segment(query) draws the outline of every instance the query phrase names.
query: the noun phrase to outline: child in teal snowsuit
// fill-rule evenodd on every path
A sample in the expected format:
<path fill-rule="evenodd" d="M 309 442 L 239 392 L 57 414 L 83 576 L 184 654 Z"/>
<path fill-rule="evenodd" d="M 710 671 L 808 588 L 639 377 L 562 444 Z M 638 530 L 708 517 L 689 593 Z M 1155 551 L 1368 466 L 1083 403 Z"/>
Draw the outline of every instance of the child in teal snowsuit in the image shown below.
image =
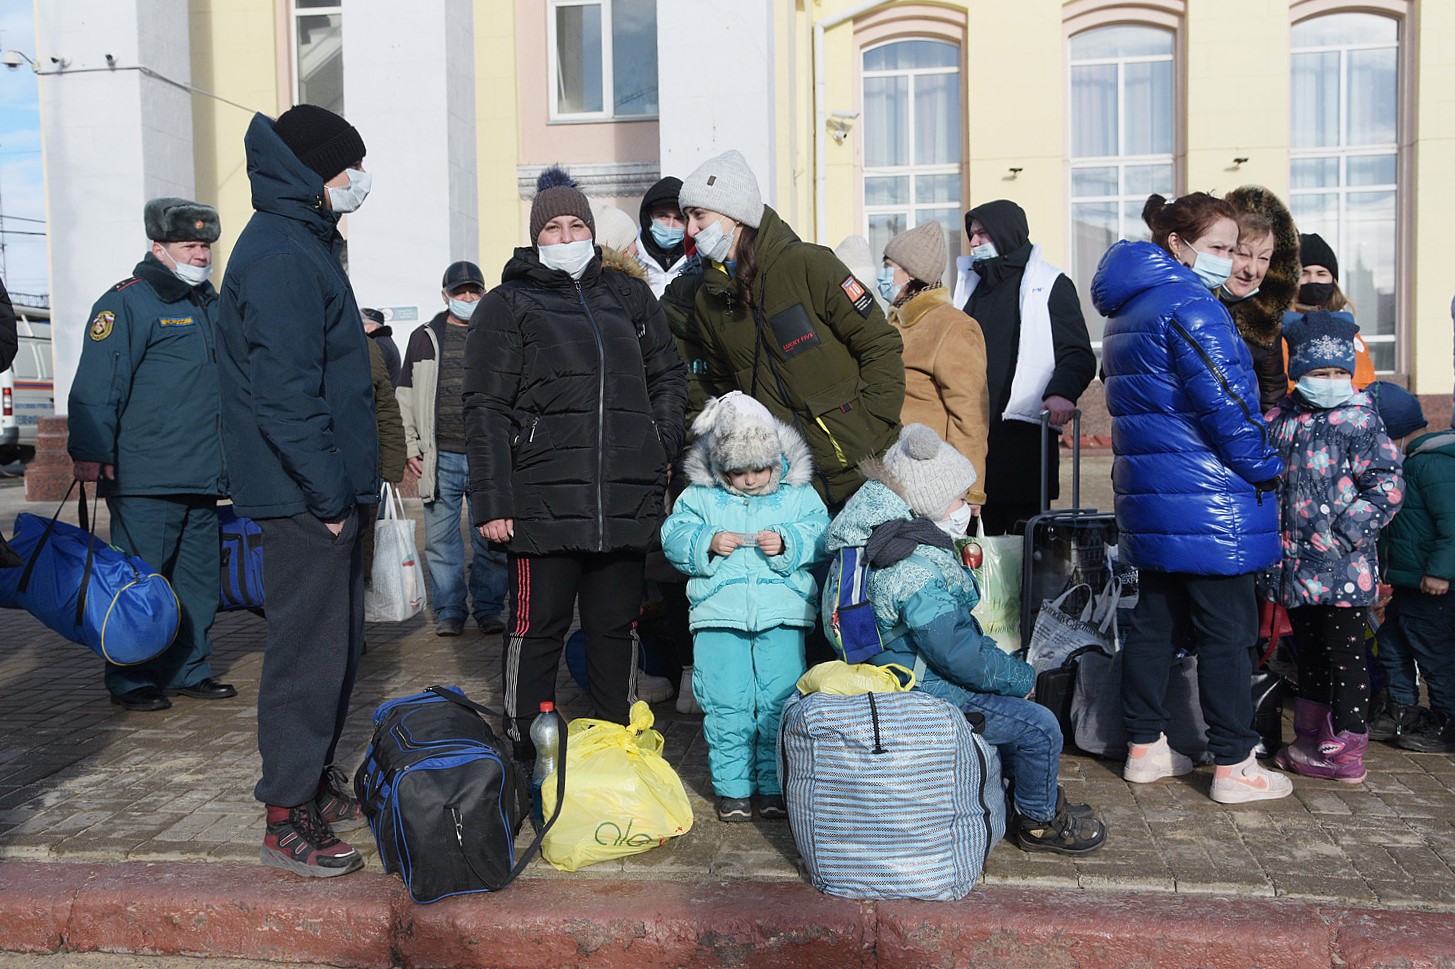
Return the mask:
<path fill-rule="evenodd" d="M 777 774 L 775 751 L 781 709 L 805 668 L 804 637 L 816 622 L 817 587 L 809 569 L 823 557 L 823 540 L 830 518 L 811 483 L 812 463 L 808 446 L 796 429 L 776 420 L 759 401 L 735 391 L 708 403 L 692 426 L 696 439 L 682 463 L 689 482 L 662 529 L 662 542 L 668 561 L 689 577 L 690 627 L 694 634 L 693 694 L 705 712 L 704 726 L 719 818 L 724 821 L 751 821 L 755 794 L 760 819 L 784 819 L 787 815 Z"/>

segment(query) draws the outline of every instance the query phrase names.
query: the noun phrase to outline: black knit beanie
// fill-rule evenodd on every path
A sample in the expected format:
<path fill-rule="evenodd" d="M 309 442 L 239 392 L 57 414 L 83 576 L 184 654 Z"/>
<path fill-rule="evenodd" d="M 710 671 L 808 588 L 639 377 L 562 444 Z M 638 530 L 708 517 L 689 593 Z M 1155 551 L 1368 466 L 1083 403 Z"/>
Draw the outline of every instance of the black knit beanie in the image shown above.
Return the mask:
<path fill-rule="evenodd" d="M 301 103 L 284 112 L 275 122 L 274 130 L 298 159 L 327 181 L 362 159 L 366 153 L 366 148 L 358 131 L 341 116 L 325 108 Z"/>
<path fill-rule="evenodd" d="M 1339 277 L 1339 267 L 1337 258 L 1333 250 L 1319 234 L 1300 234 L 1300 262 L 1302 266 L 1322 266 L 1330 272 L 1336 283 Z"/>

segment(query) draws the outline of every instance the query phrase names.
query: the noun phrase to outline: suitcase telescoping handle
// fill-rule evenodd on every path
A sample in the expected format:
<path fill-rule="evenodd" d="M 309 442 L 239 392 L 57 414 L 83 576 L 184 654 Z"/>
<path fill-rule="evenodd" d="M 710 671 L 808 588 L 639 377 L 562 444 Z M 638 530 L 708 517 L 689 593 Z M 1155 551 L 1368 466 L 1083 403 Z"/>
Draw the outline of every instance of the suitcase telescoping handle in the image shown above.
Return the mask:
<path fill-rule="evenodd" d="M 1040 413 L 1041 427 L 1041 477 L 1040 510 L 1043 514 L 1050 510 L 1049 497 L 1049 486 L 1050 463 L 1047 459 L 1049 444 L 1050 410 L 1043 409 Z M 1080 427 L 1082 412 L 1080 408 L 1074 408 L 1073 413 L 1073 426 L 1072 443 L 1073 465 L 1072 498 L 1071 511 L 1081 511 L 1081 504 L 1079 499 L 1080 473 L 1080 446 L 1081 440 Z"/>

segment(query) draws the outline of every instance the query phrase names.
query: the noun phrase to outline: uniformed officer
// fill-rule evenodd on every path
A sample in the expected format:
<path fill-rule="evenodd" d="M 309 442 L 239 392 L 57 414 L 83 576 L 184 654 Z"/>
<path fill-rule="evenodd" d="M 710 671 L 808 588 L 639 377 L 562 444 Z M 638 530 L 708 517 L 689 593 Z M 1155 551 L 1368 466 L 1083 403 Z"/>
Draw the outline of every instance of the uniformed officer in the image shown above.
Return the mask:
<path fill-rule="evenodd" d="M 104 681 L 114 703 L 136 712 L 170 708 L 169 696 L 216 699 L 236 696 L 235 688 L 212 678 L 210 630 L 219 604 L 220 551 L 216 503 L 228 488 L 220 429 L 220 397 L 215 350 L 216 291 L 210 283 L 212 245 L 221 233 L 216 209 L 181 198 L 157 198 L 145 203 L 144 224 L 152 248 L 128 277 L 111 288 L 94 304 L 69 400 L 69 449 L 78 481 L 95 481 L 110 510 L 112 544 L 145 561 L 169 580 L 180 604 L 181 620 L 175 642 L 157 658 L 135 666 L 106 665 Z"/>

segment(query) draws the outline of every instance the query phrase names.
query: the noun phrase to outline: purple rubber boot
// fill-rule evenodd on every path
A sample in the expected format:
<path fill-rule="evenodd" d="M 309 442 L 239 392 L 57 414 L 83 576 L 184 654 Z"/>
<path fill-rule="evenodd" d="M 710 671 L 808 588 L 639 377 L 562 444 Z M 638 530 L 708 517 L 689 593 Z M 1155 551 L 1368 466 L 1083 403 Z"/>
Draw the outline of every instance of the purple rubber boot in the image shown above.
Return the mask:
<path fill-rule="evenodd" d="M 1325 726 L 1329 720 L 1331 710 L 1328 705 L 1297 697 L 1294 706 L 1294 726 L 1296 738 L 1293 742 L 1284 746 L 1276 755 L 1274 759 L 1277 766 L 1285 770 L 1295 770 L 1293 763 L 1308 763 L 1319 759 L 1318 747 Z"/>
<path fill-rule="evenodd" d="M 1331 715 L 1326 713 L 1320 729 L 1319 737 L 1311 753 L 1297 741 L 1281 751 L 1277 761 L 1280 766 L 1305 776 L 1327 779 L 1354 784 L 1361 783 L 1367 775 L 1362 761 L 1369 742 L 1368 734 L 1345 731 L 1333 732 Z"/>

